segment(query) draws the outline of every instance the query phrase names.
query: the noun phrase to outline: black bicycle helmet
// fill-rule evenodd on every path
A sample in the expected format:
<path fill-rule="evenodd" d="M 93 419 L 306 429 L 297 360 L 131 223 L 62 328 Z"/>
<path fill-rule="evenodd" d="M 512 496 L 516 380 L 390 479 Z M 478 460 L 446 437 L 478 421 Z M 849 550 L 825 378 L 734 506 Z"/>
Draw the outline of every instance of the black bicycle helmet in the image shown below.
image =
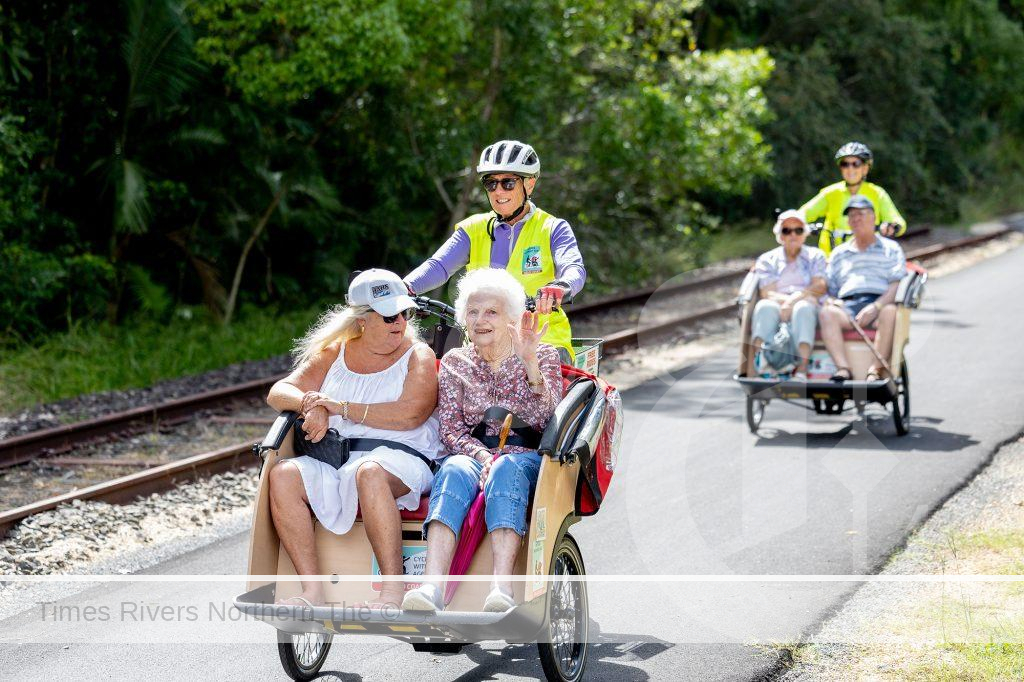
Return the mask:
<path fill-rule="evenodd" d="M 856 141 L 851 141 L 841 146 L 837 151 L 835 155 L 835 159 L 837 163 L 843 158 L 850 156 L 858 157 L 869 163 L 872 161 L 873 157 L 871 150 L 864 144 Z"/>

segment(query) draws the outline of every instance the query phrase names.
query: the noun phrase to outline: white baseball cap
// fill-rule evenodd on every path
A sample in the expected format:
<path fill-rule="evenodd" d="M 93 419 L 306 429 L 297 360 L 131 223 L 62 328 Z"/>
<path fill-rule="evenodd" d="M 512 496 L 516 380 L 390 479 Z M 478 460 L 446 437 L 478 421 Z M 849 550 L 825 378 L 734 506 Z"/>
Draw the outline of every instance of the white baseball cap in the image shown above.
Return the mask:
<path fill-rule="evenodd" d="M 417 307 L 415 301 L 409 296 L 407 287 L 403 280 L 395 273 L 382 269 L 371 269 L 362 272 L 354 278 L 350 284 L 346 300 L 349 305 L 367 305 L 383 316 L 392 316 L 408 309 Z"/>
<path fill-rule="evenodd" d="M 791 219 L 799 220 L 802 224 L 805 229 L 808 224 L 804 215 L 800 210 L 790 209 L 780 213 L 774 225 L 773 229 L 777 242 L 781 244 L 782 243 L 781 232 L 782 226 L 785 221 Z"/>

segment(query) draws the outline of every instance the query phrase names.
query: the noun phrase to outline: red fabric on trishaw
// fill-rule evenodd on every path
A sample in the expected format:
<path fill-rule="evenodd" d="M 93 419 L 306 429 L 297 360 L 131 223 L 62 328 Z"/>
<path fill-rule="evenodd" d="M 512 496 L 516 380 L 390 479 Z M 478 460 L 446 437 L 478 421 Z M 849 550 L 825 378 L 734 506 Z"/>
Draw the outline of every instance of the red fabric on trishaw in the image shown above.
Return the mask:
<path fill-rule="evenodd" d="M 843 339 L 847 341 L 863 341 L 855 329 L 843 330 Z M 865 329 L 865 334 L 869 339 L 874 340 L 877 332 L 873 329 Z M 820 329 L 817 329 L 815 335 L 815 341 L 821 341 Z"/>
<path fill-rule="evenodd" d="M 424 521 L 427 515 L 429 507 L 429 494 L 422 496 L 420 506 L 414 510 L 400 510 L 401 521 Z M 357 505 L 356 521 L 361 521 L 361 510 Z"/>

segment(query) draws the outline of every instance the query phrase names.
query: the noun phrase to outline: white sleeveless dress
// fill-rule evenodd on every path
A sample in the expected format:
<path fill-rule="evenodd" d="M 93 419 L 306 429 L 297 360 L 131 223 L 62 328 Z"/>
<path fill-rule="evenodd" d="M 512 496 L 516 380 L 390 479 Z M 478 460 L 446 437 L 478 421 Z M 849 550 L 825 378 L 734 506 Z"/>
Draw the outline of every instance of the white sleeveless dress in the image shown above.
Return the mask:
<path fill-rule="evenodd" d="M 375 462 L 402 481 L 411 491 L 396 500 L 401 509 L 417 509 L 422 495 L 430 491 L 434 474 L 423 460 L 401 450 L 380 446 L 369 452 L 353 452 L 348 462 L 340 470 L 307 456 L 292 458 L 299 469 L 310 505 L 321 525 L 338 535 L 348 532 L 355 521 L 358 499 L 355 477 L 358 467 L 369 461 Z M 412 351 L 420 344 L 415 344 L 391 366 L 379 373 L 361 374 L 350 371 L 345 362 L 345 347 L 343 343 L 337 359 L 330 368 L 320 390 L 335 400 L 366 404 L 394 402 L 402 395 Z M 444 455 L 438 432 L 439 424 L 435 413 L 417 428 L 406 431 L 395 431 L 375 428 L 344 420 L 336 414 L 330 417 L 329 426 L 337 430 L 342 437 L 383 439 L 398 442 L 412 447 L 429 459 L 436 459 Z M 361 414 L 349 415 L 357 419 Z"/>

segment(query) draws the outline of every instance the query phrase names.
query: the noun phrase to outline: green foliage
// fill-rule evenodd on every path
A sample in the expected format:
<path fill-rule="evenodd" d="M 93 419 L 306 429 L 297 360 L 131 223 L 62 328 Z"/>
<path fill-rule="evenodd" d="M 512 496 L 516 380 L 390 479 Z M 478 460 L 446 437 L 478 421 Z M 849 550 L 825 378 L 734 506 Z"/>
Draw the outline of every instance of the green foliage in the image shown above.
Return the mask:
<path fill-rule="evenodd" d="M 50 336 L 38 343 L 5 353 L 0 360 L 0 383 L 5 387 L 0 396 L 0 413 L 6 413 L 37 403 L 49 402 L 85 393 L 147 386 L 161 380 L 212 370 L 240 361 L 265 358 L 288 353 L 295 337 L 301 336 L 315 319 L 320 310 L 298 310 L 285 312 L 247 308 L 241 313 L 236 325 L 225 327 L 199 311 L 184 309 L 166 323 L 140 322 L 124 326 L 73 326 L 71 331 Z"/>
<path fill-rule="evenodd" d="M 1007 14 L 995 0 L 925 2 L 918 0 L 868 0 L 855 4 L 834 0 L 803 0 L 748 3 L 737 0 L 711 0 L 706 4 L 701 43 L 716 48 L 757 44 L 767 48 L 778 64 L 766 90 L 776 120 L 765 128 L 766 140 L 773 148 L 773 172 L 767 184 L 754 194 L 754 201 L 794 207 L 809 199 L 820 187 L 839 178 L 831 155 L 840 144 L 853 138 L 865 142 L 874 150 L 876 161 L 870 178 L 886 187 L 911 222 L 955 218 L 964 195 L 986 190 L 999 176 L 988 147 L 996 140 L 1007 142 L 1024 137 L 1024 71 L 1024 34 L 1019 13 Z M 748 203 L 741 212 L 756 208 Z"/>
<path fill-rule="evenodd" d="M 254 3 L 243 0 L 220 0 L 201 3 L 193 8 L 194 19 L 206 34 L 197 43 L 197 52 L 205 61 L 224 68 L 227 77 L 252 101 L 295 103 L 310 99 L 322 91 L 336 95 L 346 95 L 380 85 L 401 85 L 408 69 L 423 60 L 446 58 L 445 50 L 465 38 L 469 3 L 465 0 L 384 0 L 377 2 L 339 0 L 328 3 L 304 3 L 282 0 Z"/>

